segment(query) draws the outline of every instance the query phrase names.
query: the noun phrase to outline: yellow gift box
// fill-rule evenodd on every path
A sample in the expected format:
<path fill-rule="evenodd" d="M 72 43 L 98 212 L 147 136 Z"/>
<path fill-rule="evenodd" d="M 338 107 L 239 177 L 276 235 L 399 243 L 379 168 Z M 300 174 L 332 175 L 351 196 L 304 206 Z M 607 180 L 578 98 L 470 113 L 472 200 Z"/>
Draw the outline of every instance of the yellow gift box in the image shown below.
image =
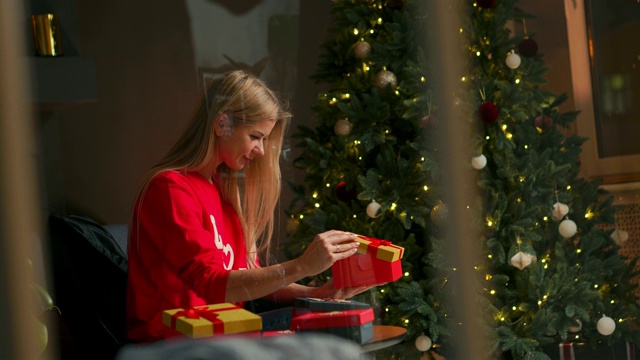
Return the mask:
<path fill-rule="evenodd" d="M 402 258 L 404 250 L 404 248 L 393 244 L 388 241 L 363 236 L 359 236 L 354 240 L 360 242 L 357 252 L 360 254 L 365 254 L 369 253 L 374 254 L 376 258 L 384 261 L 393 262 Z"/>
<path fill-rule="evenodd" d="M 262 329 L 262 318 L 258 315 L 244 309 L 232 303 L 222 303 L 202 306 L 185 309 L 177 309 L 167 310 L 163 312 L 162 317 L 163 324 L 174 329 L 179 332 L 190 337 L 195 338 L 209 337 L 214 335 L 233 334 L 248 332 L 259 331 Z"/>

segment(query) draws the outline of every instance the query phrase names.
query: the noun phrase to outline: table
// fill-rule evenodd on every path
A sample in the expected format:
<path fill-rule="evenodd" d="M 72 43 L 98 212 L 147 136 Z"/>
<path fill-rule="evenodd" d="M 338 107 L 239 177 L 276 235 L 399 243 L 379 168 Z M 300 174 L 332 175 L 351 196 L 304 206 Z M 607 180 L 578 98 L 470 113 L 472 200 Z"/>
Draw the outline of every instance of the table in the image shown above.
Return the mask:
<path fill-rule="evenodd" d="M 362 352 L 368 352 L 375 351 L 395 345 L 403 341 L 406 335 L 407 329 L 402 327 L 386 325 L 373 325 L 373 338 L 362 345 Z"/>

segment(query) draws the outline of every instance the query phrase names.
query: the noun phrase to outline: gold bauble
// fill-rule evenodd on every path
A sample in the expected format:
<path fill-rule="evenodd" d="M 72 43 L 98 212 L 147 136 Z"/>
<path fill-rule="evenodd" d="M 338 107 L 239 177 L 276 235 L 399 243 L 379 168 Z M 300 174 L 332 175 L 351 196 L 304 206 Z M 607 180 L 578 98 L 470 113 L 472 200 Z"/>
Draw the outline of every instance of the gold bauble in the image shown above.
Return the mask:
<path fill-rule="evenodd" d="M 395 74 L 392 72 L 387 70 L 383 70 L 376 74 L 375 79 L 375 86 L 379 88 L 380 89 L 384 89 L 388 86 L 392 87 L 390 88 L 395 88 L 397 84 L 397 80 Z"/>
<path fill-rule="evenodd" d="M 354 54 L 356 58 L 360 59 L 364 59 L 368 57 L 370 55 L 371 51 L 371 47 L 369 43 L 365 41 L 358 41 L 354 46 Z"/>
<path fill-rule="evenodd" d="M 431 220 L 437 225 L 439 226 L 443 224 L 446 219 L 448 215 L 448 209 L 447 205 L 443 203 L 440 203 L 435 206 L 432 209 L 430 213 Z"/>

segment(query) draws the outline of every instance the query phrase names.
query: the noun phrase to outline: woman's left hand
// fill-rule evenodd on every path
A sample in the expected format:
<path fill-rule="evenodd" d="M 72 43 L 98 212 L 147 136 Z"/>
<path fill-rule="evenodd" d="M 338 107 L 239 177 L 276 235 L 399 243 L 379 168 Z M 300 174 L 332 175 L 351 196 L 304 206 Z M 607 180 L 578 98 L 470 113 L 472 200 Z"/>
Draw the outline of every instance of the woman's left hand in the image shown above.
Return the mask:
<path fill-rule="evenodd" d="M 348 299 L 352 297 L 368 290 L 376 286 L 377 285 L 371 285 L 356 287 L 349 287 L 340 289 L 336 289 L 334 285 L 333 280 L 329 280 L 329 281 L 320 287 L 316 288 L 316 290 L 313 297 L 319 298 L 342 299 Z"/>

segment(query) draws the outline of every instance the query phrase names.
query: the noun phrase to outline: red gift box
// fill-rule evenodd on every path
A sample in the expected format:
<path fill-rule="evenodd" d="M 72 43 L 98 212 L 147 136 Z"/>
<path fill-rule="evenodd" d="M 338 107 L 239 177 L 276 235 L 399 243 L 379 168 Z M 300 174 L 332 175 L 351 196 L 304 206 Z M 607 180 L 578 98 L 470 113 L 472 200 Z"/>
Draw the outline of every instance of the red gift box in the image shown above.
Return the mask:
<path fill-rule="evenodd" d="M 303 332 L 307 331 L 328 333 L 352 340 L 362 344 L 369 340 L 373 337 L 373 329 L 374 313 L 372 308 L 364 309 L 324 312 L 306 311 L 300 312 L 294 310 L 290 330 Z"/>
<path fill-rule="evenodd" d="M 295 331 L 289 330 L 272 330 L 268 331 L 263 331 L 262 333 L 262 337 L 273 337 L 286 336 L 290 336 L 295 335 Z"/>
<path fill-rule="evenodd" d="M 631 342 L 621 342 L 623 341 L 615 343 L 611 346 L 604 347 L 595 349 L 585 343 L 571 342 L 560 343 L 558 357 L 554 356 L 557 354 L 550 354 L 550 359 L 567 360 L 635 360 L 635 345 Z"/>
<path fill-rule="evenodd" d="M 404 250 L 401 246 L 394 245 L 389 241 L 361 236 L 355 240 L 361 242 L 356 254 L 345 259 L 336 261 L 332 267 L 332 271 L 334 286 L 338 288 L 378 285 L 395 281 L 403 275 L 401 261 Z"/>

